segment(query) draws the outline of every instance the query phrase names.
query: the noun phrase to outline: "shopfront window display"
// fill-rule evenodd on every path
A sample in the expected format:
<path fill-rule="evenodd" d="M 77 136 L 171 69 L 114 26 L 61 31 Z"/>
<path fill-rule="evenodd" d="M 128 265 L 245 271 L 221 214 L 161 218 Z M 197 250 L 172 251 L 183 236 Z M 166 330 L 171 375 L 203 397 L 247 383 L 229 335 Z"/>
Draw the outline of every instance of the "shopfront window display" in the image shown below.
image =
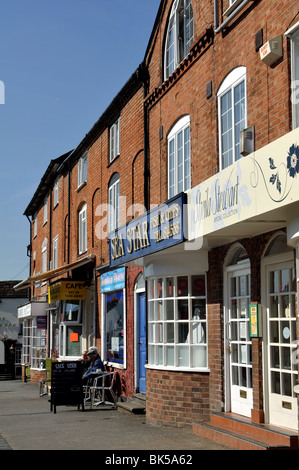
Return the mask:
<path fill-rule="evenodd" d="M 167 369 L 198 370 L 207 369 L 207 329 L 206 306 L 206 283 L 205 274 L 200 275 L 189 275 L 149 279 L 148 303 L 149 359 L 149 367 L 155 367 Z"/>
<path fill-rule="evenodd" d="M 78 357 L 81 355 L 82 331 L 82 314 L 84 302 L 85 301 L 74 300 L 70 301 L 63 301 L 62 306 L 62 320 L 59 326 L 60 334 L 60 357 Z"/>

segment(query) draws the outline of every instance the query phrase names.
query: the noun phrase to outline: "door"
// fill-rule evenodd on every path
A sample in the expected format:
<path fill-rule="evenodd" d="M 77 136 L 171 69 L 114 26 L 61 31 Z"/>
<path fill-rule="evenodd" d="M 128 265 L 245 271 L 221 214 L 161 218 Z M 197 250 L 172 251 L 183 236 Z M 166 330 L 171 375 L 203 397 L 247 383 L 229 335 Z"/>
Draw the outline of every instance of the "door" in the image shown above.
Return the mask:
<path fill-rule="evenodd" d="M 146 393 L 146 371 L 145 367 L 146 361 L 146 297 L 144 292 L 137 294 L 138 314 L 139 323 L 138 338 L 138 385 L 140 393 Z"/>
<path fill-rule="evenodd" d="M 248 266 L 241 269 L 230 269 L 227 275 L 227 285 L 228 293 L 226 309 L 226 322 L 225 326 L 226 346 L 226 381 L 228 389 L 227 397 L 230 411 L 244 416 L 251 417 L 251 410 L 253 406 L 252 377 L 252 343 L 250 339 L 249 328 L 250 279 L 250 267 Z"/>
<path fill-rule="evenodd" d="M 297 398 L 294 392 L 294 387 L 297 383 L 298 374 L 297 365 L 296 318 L 296 309 L 295 298 L 296 282 L 294 265 L 293 261 L 286 262 L 267 266 L 266 272 L 267 298 L 267 348 L 269 403 L 269 420 L 271 424 L 290 428 L 298 430 L 297 405 Z"/>

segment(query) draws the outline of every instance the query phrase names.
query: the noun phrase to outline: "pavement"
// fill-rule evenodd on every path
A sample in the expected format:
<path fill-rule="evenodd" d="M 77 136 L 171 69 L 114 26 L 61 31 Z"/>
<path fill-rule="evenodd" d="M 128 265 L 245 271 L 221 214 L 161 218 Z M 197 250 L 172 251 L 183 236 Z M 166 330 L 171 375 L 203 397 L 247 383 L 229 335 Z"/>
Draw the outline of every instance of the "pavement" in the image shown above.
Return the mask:
<path fill-rule="evenodd" d="M 58 450 L 91 450 L 102 451 L 101 455 L 105 464 L 114 464 L 124 463 L 131 464 L 134 468 L 138 466 L 135 460 L 130 461 L 116 460 L 135 455 L 147 455 L 142 459 L 143 463 L 155 463 L 158 454 L 164 456 L 158 463 L 163 464 L 174 464 L 178 458 L 185 459 L 188 454 L 194 463 L 199 451 L 204 450 L 214 451 L 229 450 L 227 447 L 197 436 L 192 433 L 191 427 L 183 428 L 176 428 L 154 425 L 146 422 L 146 415 L 136 415 L 108 407 L 92 409 L 87 408 L 78 410 L 76 406 L 57 406 L 56 413 L 50 410 L 49 396 L 40 397 L 38 385 L 17 380 L 0 381 L 0 450 L 34 451 L 39 450 L 45 451 Z M 169 451 L 175 460 L 163 461 L 165 453 L 160 451 Z M 145 454 L 137 452 L 146 450 Z M 182 460 L 178 463 L 187 463 Z M 150 454 L 152 461 L 148 460 Z"/>

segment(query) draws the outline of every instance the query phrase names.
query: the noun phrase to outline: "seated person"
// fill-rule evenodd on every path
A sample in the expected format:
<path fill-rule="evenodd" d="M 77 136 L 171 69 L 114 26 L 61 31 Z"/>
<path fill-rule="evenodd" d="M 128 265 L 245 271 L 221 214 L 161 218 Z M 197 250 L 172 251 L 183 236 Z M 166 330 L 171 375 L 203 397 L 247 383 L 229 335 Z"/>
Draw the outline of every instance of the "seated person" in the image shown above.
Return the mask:
<path fill-rule="evenodd" d="M 84 382 L 86 383 L 89 377 L 93 374 L 98 370 L 103 370 L 104 366 L 102 361 L 99 355 L 98 350 L 97 348 L 93 346 L 94 347 L 90 347 L 87 353 L 87 356 L 90 361 L 90 365 L 89 367 L 84 374 L 83 377 Z"/>

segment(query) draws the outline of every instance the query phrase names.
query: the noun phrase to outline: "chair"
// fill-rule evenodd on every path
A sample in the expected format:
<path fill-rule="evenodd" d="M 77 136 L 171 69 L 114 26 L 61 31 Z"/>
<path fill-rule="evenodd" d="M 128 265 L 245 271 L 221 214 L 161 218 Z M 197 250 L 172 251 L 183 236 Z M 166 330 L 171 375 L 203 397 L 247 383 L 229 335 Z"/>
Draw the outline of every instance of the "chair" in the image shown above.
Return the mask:
<path fill-rule="evenodd" d="M 49 389 L 49 385 L 51 382 L 51 371 L 50 371 L 46 369 L 46 374 L 45 378 L 39 381 L 39 393 L 40 397 L 42 397 L 46 395 L 50 395 Z"/>
<path fill-rule="evenodd" d="M 91 390 L 91 409 L 95 406 L 104 405 L 110 405 L 113 409 L 117 409 L 116 402 L 116 396 L 113 390 L 114 383 L 116 375 L 116 371 L 112 372 L 104 372 L 95 378 L 92 385 Z M 107 392 L 109 392 L 112 398 L 112 402 L 107 400 Z"/>

